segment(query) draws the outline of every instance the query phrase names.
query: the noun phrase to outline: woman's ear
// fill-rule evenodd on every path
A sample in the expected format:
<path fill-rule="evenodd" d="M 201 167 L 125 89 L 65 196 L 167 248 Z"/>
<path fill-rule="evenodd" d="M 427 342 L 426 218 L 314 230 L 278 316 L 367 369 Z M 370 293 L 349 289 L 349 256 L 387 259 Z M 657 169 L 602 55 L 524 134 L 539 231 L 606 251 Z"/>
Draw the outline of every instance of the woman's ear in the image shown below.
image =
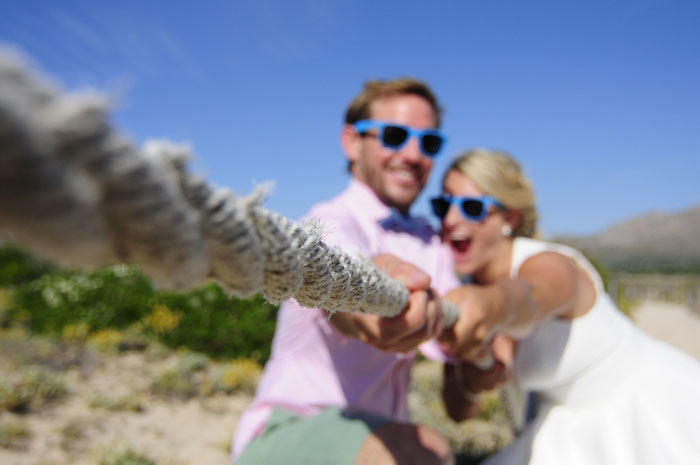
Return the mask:
<path fill-rule="evenodd" d="M 522 213 L 518 210 L 507 210 L 505 218 L 507 223 L 514 232 L 520 224 L 522 220 Z"/>

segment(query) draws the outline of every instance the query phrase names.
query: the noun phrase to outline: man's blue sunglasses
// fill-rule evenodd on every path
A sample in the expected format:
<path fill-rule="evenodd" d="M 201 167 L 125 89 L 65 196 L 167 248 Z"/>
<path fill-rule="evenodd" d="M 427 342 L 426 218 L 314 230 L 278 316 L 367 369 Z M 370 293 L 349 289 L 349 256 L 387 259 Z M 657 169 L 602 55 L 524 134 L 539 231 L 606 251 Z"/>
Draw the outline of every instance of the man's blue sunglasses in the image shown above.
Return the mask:
<path fill-rule="evenodd" d="M 418 129 L 393 123 L 371 120 L 361 120 L 353 124 L 355 128 L 360 134 L 364 134 L 371 129 L 377 129 L 377 136 L 379 140 L 386 148 L 397 151 L 401 149 L 411 137 L 417 137 L 420 142 L 421 152 L 427 156 L 432 157 L 436 156 L 440 151 L 443 146 L 446 139 L 440 132 L 434 129 Z"/>
<path fill-rule="evenodd" d="M 431 203 L 434 214 L 442 220 L 447 214 L 452 204 L 456 204 L 460 206 L 460 211 L 467 220 L 471 222 L 480 223 L 484 221 L 487 216 L 492 205 L 506 210 L 508 208 L 496 199 L 486 195 L 479 197 L 452 197 L 444 194 L 443 196 L 432 198 Z"/>

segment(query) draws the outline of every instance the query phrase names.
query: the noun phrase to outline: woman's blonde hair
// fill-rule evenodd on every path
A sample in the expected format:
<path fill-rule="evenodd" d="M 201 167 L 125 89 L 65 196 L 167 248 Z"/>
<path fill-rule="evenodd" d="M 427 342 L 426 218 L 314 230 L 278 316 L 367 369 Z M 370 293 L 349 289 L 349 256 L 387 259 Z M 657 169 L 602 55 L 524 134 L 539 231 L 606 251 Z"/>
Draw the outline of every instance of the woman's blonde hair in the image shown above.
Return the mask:
<path fill-rule="evenodd" d="M 535 237 L 536 233 L 536 227 L 538 216 L 535 206 L 535 196 L 531 180 L 523 172 L 519 163 L 506 152 L 479 148 L 467 151 L 459 156 L 452 162 L 443 179 L 443 186 L 447 175 L 452 169 L 465 175 L 479 187 L 484 193 L 497 199 L 509 209 L 519 211 L 521 216 L 519 224 L 514 228 L 513 236 Z"/>

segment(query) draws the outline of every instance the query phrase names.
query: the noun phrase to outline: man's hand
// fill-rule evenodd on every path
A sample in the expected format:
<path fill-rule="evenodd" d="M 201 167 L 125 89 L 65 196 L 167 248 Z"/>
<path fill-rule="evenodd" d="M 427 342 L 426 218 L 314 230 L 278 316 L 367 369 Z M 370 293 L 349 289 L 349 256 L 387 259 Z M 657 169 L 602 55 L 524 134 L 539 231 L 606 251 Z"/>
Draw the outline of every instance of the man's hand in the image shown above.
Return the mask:
<path fill-rule="evenodd" d="M 408 352 L 426 340 L 436 336 L 441 330 L 443 315 L 440 302 L 430 287 L 430 277 L 416 267 L 401 260 L 394 256 L 384 254 L 372 258 L 375 265 L 389 276 L 403 283 L 410 292 L 408 307 L 399 315 L 389 318 L 384 318 L 373 315 L 337 312 L 331 316 L 331 322 L 344 334 L 354 337 L 383 351 Z"/>

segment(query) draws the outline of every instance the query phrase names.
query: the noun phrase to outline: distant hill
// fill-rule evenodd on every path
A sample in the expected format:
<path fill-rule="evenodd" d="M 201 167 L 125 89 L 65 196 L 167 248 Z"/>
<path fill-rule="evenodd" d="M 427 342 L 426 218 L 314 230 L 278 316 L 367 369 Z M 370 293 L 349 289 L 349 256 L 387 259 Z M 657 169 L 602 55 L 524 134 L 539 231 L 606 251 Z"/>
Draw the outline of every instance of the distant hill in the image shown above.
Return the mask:
<path fill-rule="evenodd" d="M 557 237 L 552 240 L 574 246 L 596 260 L 614 270 L 635 271 L 686 272 L 700 272 L 700 204 L 678 213 L 653 212 L 614 224 L 599 234 L 579 237 L 573 236 Z"/>

